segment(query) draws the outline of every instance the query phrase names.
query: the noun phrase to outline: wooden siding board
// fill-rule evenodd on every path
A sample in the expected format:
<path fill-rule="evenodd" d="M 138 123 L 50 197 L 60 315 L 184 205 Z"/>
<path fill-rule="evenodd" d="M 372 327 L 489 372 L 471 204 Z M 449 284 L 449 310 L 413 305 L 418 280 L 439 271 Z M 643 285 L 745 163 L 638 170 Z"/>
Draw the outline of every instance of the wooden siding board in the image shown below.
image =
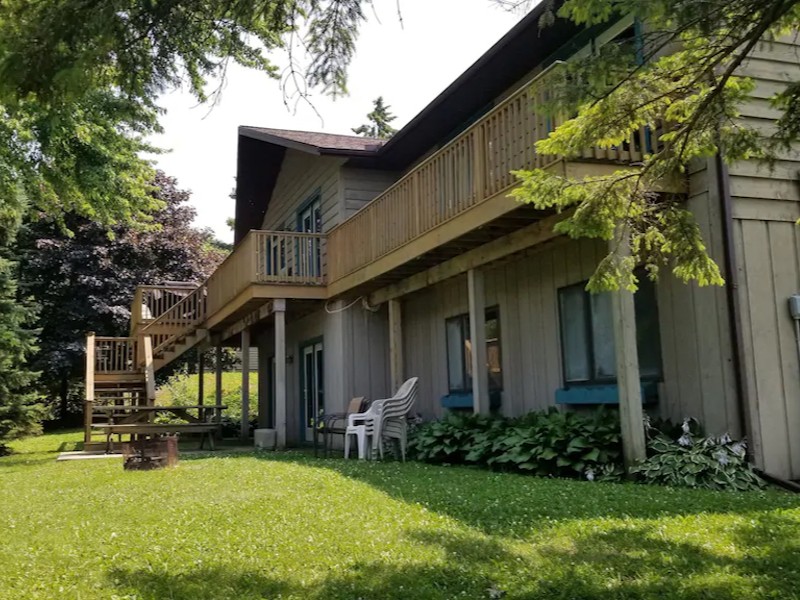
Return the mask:
<path fill-rule="evenodd" d="M 694 291 L 692 298 L 698 325 L 696 338 L 698 358 L 702 356 L 705 360 L 699 361 L 701 386 L 703 422 L 709 431 L 724 431 L 728 429 L 727 406 L 723 396 L 717 392 L 724 388 L 722 362 L 720 351 L 722 338 L 718 318 L 720 308 L 717 304 L 717 297 L 713 288 L 700 288 L 693 285 Z M 716 225 L 721 222 L 712 218 L 711 205 L 716 205 L 710 194 L 704 200 L 691 202 L 689 206 L 695 215 L 708 249 L 712 256 L 722 257 L 718 226 L 713 228 L 712 223 Z"/>
<path fill-rule="evenodd" d="M 782 392 L 783 405 L 776 408 L 785 415 L 782 433 L 787 440 L 788 448 L 789 472 L 796 476 L 800 471 L 800 441 L 798 437 L 800 430 L 800 411 L 798 407 L 797 391 L 800 387 L 800 373 L 798 365 L 798 353 L 794 331 L 794 326 L 787 307 L 787 300 L 789 296 L 798 292 L 799 275 L 797 261 L 795 225 L 788 223 L 768 223 L 767 228 L 770 245 L 770 260 L 772 267 L 773 311 L 777 333 L 777 348 L 780 359 Z"/>
<path fill-rule="evenodd" d="M 316 191 L 320 189 L 323 232 L 338 224 L 340 218 L 338 190 L 339 186 L 340 168 L 344 161 L 340 158 L 309 155 L 295 150 L 287 150 L 262 227 L 267 230 L 296 229 L 297 221 L 297 211 Z"/>
<path fill-rule="evenodd" d="M 671 275 L 665 275 L 657 287 L 657 300 L 659 304 L 659 323 L 661 338 L 664 383 L 662 387 L 666 395 L 665 401 L 659 403 L 659 411 L 662 417 L 670 418 L 677 422 L 684 414 L 681 403 L 678 368 L 678 344 L 677 327 L 672 324 L 677 323 L 674 309 L 673 294 L 675 283 Z"/>
<path fill-rule="evenodd" d="M 753 348 L 753 339 L 752 322 L 749 317 L 751 310 L 749 290 L 751 283 L 746 266 L 747 260 L 747 249 L 745 248 L 744 223 L 740 221 L 734 221 L 734 243 L 739 260 L 737 264 L 739 288 L 739 298 L 742 317 L 741 322 L 743 343 L 744 367 L 751 426 L 750 437 L 751 449 L 756 465 L 763 469 L 764 459 L 762 441 L 762 432 L 755 373 L 755 360 Z"/>
<path fill-rule="evenodd" d="M 505 264 L 502 269 L 498 269 L 498 275 L 502 276 L 502 283 L 498 280 L 498 303 L 500 307 L 501 345 L 501 367 L 503 371 L 504 393 L 503 412 L 507 415 L 521 414 L 524 410 L 526 395 L 524 382 L 525 378 L 520 363 L 520 355 L 521 337 L 528 334 L 529 328 L 529 323 L 524 323 L 520 313 L 518 276 Z"/>
<path fill-rule="evenodd" d="M 789 473 L 789 448 L 785 433 L 785 414 L 782 410 L 782 378 L 779 348 L 775 344 L 778 335 L 776 317 L 773 310 L 765 310 L 772 303 L 764 301 L 765 296 L 770 299 L 774 294 L 769 236 L 767 223 L 751 221 L 743 224 L 742 231 L 745 262 L 748 279 L 747 291 L 750 305 L 749 317 L 751 324 L 750 331 L 753 349 L 754 371 L 756 375 L 756 390 L 759 407 L 759 417 L 761 432 L 769 432 L 769 450 L 764 436 L 764 467 L 768 472 Z"/>

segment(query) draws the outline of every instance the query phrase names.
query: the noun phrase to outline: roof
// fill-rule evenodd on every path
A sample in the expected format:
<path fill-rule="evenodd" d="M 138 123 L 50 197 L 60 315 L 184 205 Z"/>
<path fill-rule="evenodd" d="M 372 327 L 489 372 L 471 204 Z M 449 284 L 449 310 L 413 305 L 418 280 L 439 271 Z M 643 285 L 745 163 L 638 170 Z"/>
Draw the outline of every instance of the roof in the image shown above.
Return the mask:
<path fill-rule="evenodd" d="M 359 155 L 363 153 L 376 154 L 386 142 L 386 140 L 361 136 L 267 128 L 247 126 L 240 126 L 239 131 L 240 135 L 245 135 L 249 137 L 288 148 L 292 148 L 316 154 L 354 154 Z"/>

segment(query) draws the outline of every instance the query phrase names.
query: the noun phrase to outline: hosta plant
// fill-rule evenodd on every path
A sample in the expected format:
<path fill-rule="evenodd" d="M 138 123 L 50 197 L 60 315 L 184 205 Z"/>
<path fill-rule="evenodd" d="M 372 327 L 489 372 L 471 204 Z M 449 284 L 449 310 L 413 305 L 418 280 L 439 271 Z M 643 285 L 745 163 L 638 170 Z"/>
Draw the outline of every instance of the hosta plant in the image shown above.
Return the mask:
<path fill-rule="evenodd" d="M 758 490 L 764 487 L 765 483 L 754 471 L 746 459 L 746 440 L 735 441 L 727 434 L 717 437 L 699 437 L 693 434 L 695 420 L 687 419 L 683 422 L 681 436 L 676 440 L 650 430 L 651 436 L 648 445 L 648 458 L 641 464 L 633 468 L 631 472 L 643 482 L 674 486 L 736 491 Z"/>

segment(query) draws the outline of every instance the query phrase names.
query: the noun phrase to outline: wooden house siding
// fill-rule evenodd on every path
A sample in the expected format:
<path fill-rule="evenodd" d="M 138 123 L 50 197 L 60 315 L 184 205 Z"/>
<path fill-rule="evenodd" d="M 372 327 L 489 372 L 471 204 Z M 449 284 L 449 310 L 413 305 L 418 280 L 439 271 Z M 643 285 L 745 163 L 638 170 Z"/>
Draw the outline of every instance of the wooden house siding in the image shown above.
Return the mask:
<path fill-rule="evenodd" d="M 326 232 L 342 219 L 339 200 L 339 187 L 340 169 L 345 159 L 334 157 L 310 155 L 290 148 L 286 153 L 262 227 L 267 230 L 296 230 L 298 209 L 319 190 L 321 198 L 323 232 Z"/>
<path fill-rule="evenodd" d="M 342 210 L 345 220 L 386 190 L 399 178 L 399 174 L 395 172 L 344 167 L 341 174 L 341 181 L 342 191 L 341 196 L 343 204 Z"/>
<path fill-rule="evenodd" d="M 329 412 L 343 412 L 352 397 L 363 396 L 373 399 L 389 396 L 388 351 L 388 316 L 385 306 L 376 312 L 364 310 L 360 304 L 341 310 L 342 303 L 331 303 L 331 314 L 322 310 L 295 321 L 288 322 L 286 328 L 287 357 L 293 357 L 287 367 L 286 386 L 287 408 L 287 439 L 291 444 L 300 441 L 302 406 L 300 382 L 301 350 L 310 340 L 322 339 L 324 365 L 323 369 L 325 410 Z M 268 398 L 271 373 L 268 373 L 269 357 L 274 356 L 274 330 L 269 326 L 259 335 L 258 342 L 258 354 L 266 358 L 261 363 L 259 398 Z"/>
<path fill-rule="evenodd" d="M 587 280 L 605 252 L 604 245 L 590 240 L 574 241 L 560 240 L 548 246 L 533 249 L 527 256 L 485 269 L 486 305 L 499 307 L 504 390 L 502 410 L 505 415 L 517 415 L 554 405 L 555 391 L 563 386 L 557 290 L 562 287 Z M 678 420 L 688 415 L 702 419 L 709 431 L 738 433 L 738 417 L 735 404 L 735 388 L 732 370 L 724 297 L 720 291 L 680 283 L 667 274 L 658 286 L 658 297 L 664 377 L 659 408 L 662 415 Z M 420 412 L 427 417 L 440 416 L 443 411 L 438 400 L 448 393 L 445 319 L 467 312 L 466 277 L 462 275 L 409 296 L 403 300 L 404 346 L 406 376 L 420 376 Z"/>
<path fill-rule="evenodd" d="M 795 223 L 800 216 L 800 147 L 783 153 L 773 169 L 751 160 L 729 165 L 730 183 L 744 350 L 746 389 L 751 426 L 751 441 L 756 464 L 768 472 L 787 478 L 800 478 L 800 370 L 793 323 L 788 310 L 788 296 L 800 292 L 800 237 Z M 743 64 L 740 73 L 753 78 L 755 85 L 752 99 L 742 107 L 742 120 L 765 134 L 773 130 L 775 119 L 781 115 L 769 104 L 769 98 L 790 82 L 800 79 L 800 49 L 793 35 L 757 47 Z"/>

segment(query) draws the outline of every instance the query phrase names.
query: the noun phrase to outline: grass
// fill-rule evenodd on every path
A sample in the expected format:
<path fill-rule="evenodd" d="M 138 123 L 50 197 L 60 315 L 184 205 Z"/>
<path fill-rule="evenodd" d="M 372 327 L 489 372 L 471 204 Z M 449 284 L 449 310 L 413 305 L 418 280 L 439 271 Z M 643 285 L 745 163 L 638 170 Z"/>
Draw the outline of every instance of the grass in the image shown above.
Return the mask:
<path fill-rule="evenodd" d="M 118 459 L 55 463 L 55 450 L 75 447 L 79 433 L 49 435 L 17 443 L 18 454 L 0 459 L 0 598 L 119 599 L 348 599 L 487 598 L 505 593 L 505 598 L 712 598 L 800 598 L 800 497 L 779 491 L 739 494 L 542 479 L 454 467 L 316 459 L 304 452 L 224 454 L 185 457 L 175 469 L 152 472 L 124 472 Z"/>

